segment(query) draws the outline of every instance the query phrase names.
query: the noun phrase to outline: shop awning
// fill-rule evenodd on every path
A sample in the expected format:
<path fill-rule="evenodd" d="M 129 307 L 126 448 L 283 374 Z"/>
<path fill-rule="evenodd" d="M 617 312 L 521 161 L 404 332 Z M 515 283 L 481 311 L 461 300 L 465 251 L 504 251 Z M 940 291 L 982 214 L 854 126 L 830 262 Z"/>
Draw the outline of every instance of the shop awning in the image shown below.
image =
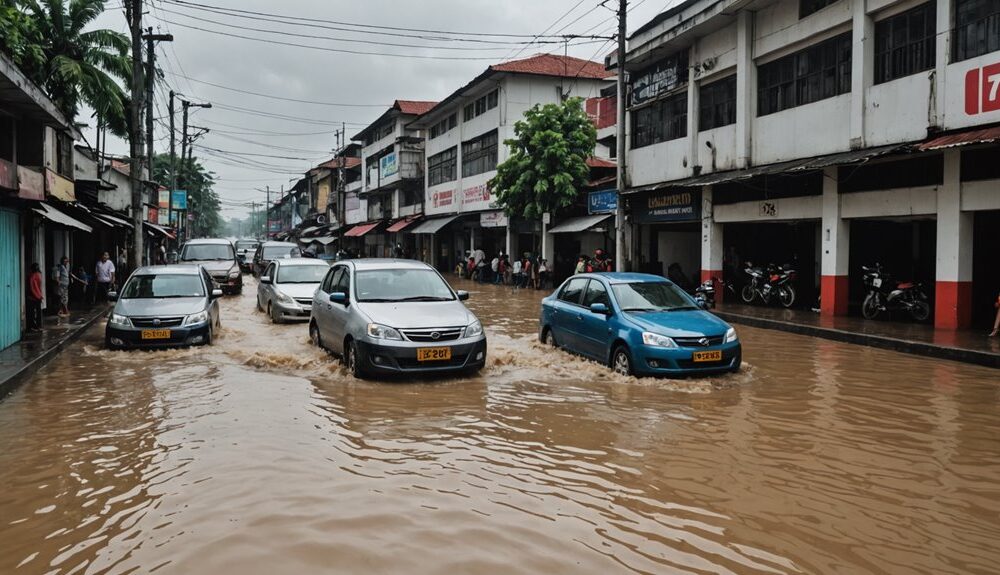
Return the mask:
<path fill-rule="evenodd" d="M 361 237 L 372 231 L 374 229 L 381 223 L 376 221 L 375 223 L 363 224 L 357 225 L 347 231 L 344 235 L 346 237 Z"/>
<path fill-rule="evenodd" d="M 169 239 L 175 239 L 175 235 L 165 228 L 156 224 L 149 222 L 143 222 L 146 228 L 148 233 L 152 236 L 159 234 Z"/>
<path fill-rule="evenodd" d="M 434 234 L 447 225 L 461 216 L 458 215 L 454 215 L 441 218 L 427 220 L 423 222 L 411 231 L 411 233 L 418 234 Z"/>
<path fill-rule="evenodd" d="M 75 228 L 89 233 L 93 231 L 92 227 L 83 223 L 48 204 L 42 202 L 32 210 L 51 222 L 65 226 Z"/>
<path fill-rule="evenodd" d="M 386 232 L 393 233 L 397 233 L 403 230 L 417 221 L 418 217 L 412 217 L 408 218 L 405 218 L 397 221 L 387 228 Z"/>
<path fill-rule="evenodd" d="M 303 229 L 299 233 L 300 237 L 305 236 L 316 231 L 321 229 L 323 227 L 321 226 L 314 226 Z"/>
<path fill-rule="evenodd" d="M 336 241 L 336 238 L 332 236 L 326 236 L 322 237 L 307 238 L 309 243 L 315 242 L 319 243 L 323 245 L 328 245 Z"/>
<path fill-rule="evenodd" d="M 990 143 L 1000 141 L 1000 126 L 996 126 L 991 128 L 969 130 L 957 133 L 937 137 L 921 144 L 917 146 L 920 151 L 930 151 L 966 145 L 985 143 Z"/>
<path fill-rule="evenodd" d="M 597 215 L 574 217 L 570 217 L 547 231 L 550 233 L 576 233 L 586 231 L 608 220 L 613 215 L 607 214 Z"/>

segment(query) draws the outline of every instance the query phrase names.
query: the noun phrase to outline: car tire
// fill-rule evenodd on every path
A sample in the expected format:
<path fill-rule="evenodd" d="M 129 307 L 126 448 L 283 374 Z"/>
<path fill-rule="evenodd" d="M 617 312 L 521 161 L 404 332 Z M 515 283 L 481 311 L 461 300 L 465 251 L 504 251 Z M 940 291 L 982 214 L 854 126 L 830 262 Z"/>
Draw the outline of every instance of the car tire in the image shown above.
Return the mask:
<path fill-rule="evenodd" d="M 105 337 L 105 348 L 110 351 L 117 351 L 121 349 L 120 347 L 113 344 L 111 342 L 109 337 Z"/>
<path fill-rule="evenodd" d="M 363 366 L 365 359 L 356 341 L 351 340 L 345 348 L 344 363 L 347 368 L 356 379 L 366 379 L 368 375 L 367 371 Z"/>
<path fill-rule="evenodd" d="M 634 374 L 634 368 L 631 355 L 627 347 L 623 344 L 619 344 L 612 352 L 611 357 L 610 366 L 614 372 L 623 375 L 630 376 Z"/>
<path fill-rule="evenodd" d="M 325 350 L 324 344 L 323 344 L 319 330 L 318 326 L 314 321 L 309 323 L 309 333 L 311 342 L 317 347 L 321 350 Z"/>
<path fill-rule="evenodd" d="M 541 343 L 546 346 L 554 348 L 558 348 L 559 346 L 557 342 L 554 334 L 551 328 L 547 327 L 543 329 L 541 340 Z"/>
<path fill-rule="evenodd" d="M 267 313 L 270 318 L 271 322 L 275 324 L 279 324 L 283 322 L 281 322 L 280 317 L 276 317 L 274 314 L 272 305 L 269 301 L 267 308 Z"/>
<path fill-rule="evenodd" d="M 209 346 L 213 345 L 214 339 L 214 326 L 210 325 L 207 332 L 205 341 L 205 345 Z"/>

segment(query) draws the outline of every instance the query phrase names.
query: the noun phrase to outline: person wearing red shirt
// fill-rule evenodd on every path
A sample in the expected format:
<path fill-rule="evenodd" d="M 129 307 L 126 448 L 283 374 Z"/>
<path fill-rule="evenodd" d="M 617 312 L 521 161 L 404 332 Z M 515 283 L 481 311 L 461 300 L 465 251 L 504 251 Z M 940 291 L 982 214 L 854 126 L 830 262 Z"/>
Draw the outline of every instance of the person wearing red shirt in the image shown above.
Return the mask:
<path fill-rule="evenodd" d="M 40 267 L 38 263 L 32 263 L 31 270 L 29 276 L 27 300 L 28 306 L 27 320 L 29 330 L 40 330 L 42 326 L 42 311 L 41 307 L 44 295 L 42 288 L 42 275 L 40 271 Z"/>

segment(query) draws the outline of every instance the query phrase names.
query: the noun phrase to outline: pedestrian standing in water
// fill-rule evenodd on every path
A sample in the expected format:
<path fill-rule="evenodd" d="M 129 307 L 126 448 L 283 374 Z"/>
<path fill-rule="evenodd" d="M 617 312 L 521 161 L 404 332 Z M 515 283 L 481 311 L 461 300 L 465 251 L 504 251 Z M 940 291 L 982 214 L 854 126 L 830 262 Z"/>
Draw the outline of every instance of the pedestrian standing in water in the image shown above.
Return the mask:
<path fill-rule="evenodd" d="M 69 315 L 69 297 L 71 282 L 76 281 L 84 283 L 82 279 L 73 274 L 71 270 L 69 258 L 64 256 L 61 260 L 61 263 L 54 268 L 53 273 L 53 280 L 56 284 L 60 305 L 58 315 L 64 317 Z"/>
<path fill-rule="evenodd" d="M 539 261 L 538 271 L 539 285 L 539 289 L 546 289 L 547 285 L 548 285 L 549 271 L 548 263 L 547 259 L 543 258 Z"/>
<path fill-rule="evenodd" d="M 40 271 L 40 267 L 38 263 L 32 263 L 29 276 L 27 300 L 28 305 L 27 316 L 28 327 L 29 331 L 37 331 L 41 330 L 42 324 L 42 311 L 41 307 L 44 296 L 42 286 L 42 275 Z"/>
<path fill-rule="evenodd" d="M 98 302 L 103 302 L 107 301 L 107 295 L 115 283 L 115 279 L 116 269 L 114 263 L 110 261 L 110 257 L 108 252 L 104 252 L 95 267 L 96 289 L 95 296 Z"/>

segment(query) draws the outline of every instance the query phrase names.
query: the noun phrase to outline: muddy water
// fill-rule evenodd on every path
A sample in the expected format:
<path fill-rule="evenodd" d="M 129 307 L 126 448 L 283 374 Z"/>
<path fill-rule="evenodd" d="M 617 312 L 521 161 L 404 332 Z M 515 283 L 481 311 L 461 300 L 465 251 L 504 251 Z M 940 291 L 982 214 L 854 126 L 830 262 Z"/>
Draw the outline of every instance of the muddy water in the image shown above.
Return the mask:
<path fill-rule="evenodd" d="M 474 291 L 470 304 L 489 327 L 491 363 L 479 378 L 405 383 L 356 382 L 331 358 L 308 346 L 305 326 L 272 326 L 253 306 L 253 292 L 223 301 L 224 330 L 213 349 L 134 353 L 101 351 L 101 329 L 95 329 L 0 406 L 0 573 L 739 573 L 997 573 L 1000 562 L 1000 385 L 996 371 L 742 327 L 746 366 L 743 374 L 708 380 L 660 381 L 613 377 L 604 368 L 535 344 L 538 293 L 465 285 Z"/>

